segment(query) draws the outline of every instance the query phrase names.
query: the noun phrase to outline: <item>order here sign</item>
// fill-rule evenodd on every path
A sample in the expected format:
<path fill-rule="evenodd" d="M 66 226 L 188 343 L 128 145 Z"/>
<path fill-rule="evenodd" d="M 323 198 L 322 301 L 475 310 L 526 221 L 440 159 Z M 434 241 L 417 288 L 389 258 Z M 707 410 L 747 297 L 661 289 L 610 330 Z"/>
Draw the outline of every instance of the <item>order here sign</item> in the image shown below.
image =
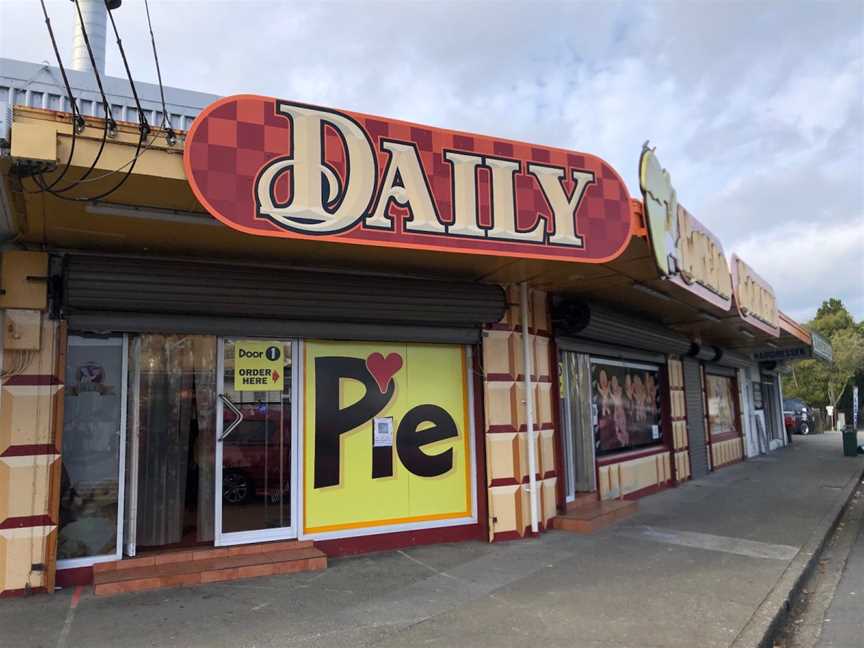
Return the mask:
<path fill-rule="evenodd" d="M 238 391 L 283 391 L 284 383 L 284 364 L 282 343 L 277 341 L 239 340 L 235 342 L 234 363 L 234 388 Z"/>

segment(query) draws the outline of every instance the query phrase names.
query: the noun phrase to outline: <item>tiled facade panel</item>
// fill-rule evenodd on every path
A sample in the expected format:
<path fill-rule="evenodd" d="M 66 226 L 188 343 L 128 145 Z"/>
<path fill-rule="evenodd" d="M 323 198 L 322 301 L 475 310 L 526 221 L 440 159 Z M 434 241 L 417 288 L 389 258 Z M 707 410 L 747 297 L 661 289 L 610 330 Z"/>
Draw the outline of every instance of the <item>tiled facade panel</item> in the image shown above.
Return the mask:
<path fill-rule="evenodd" d="M 517 433 L 486 434 L 486 442 L 488 469 L 487 474 L 488 486 L 490 486 L 513 479 L 513 476 L 520 473 L 519 461 L 520 453 L 520 440 Z"/>
<path fill-rule="evenodd" d="M 539 462 L 538 471 L 542 476 L 554 476 L 556 472 L 555 459 L 554 430 L 549 429 L 539 431 L 538 438 L 539 447 L 538 458 Z"/>
<path fill-rule="evenodd" d="M 59 454 L 56 424 L 62 420 L 62 375 L 57 367 L 62 338 L 57 323 L 41 315 L 32 324 L 38 327 L 39 350 L 9 350 L 7 344 L 3 356 L 3 377 L 0 386 L 0 594 L 52 585 L 50 572 L 32 569 L 35 564 L 48 565 L 53 560 L 56 525 L 57 486 L 59 482 Z M 28 331 L 18 331 L 22 335 L 33 335 Z"/>
<path fill-rule="evenodd" d="M 672 445 L 674 456 L 675 477 L 677 482 L 685 481 L 691 477 L 686 411 L 686 403 L 684 386 L 683 363 L 676 357 L 670 357 L 667 363 L 667 373 L 668 377 L 670 410 L 669 415 L 672 431 Z"/>
<path fill-rule="evenodd" d="M 47 585 L 45 572 L 31 570 L 31 565 L 43 561 L 47 550 L 56 544 L 56 525 L 38 525 L 26 527 L 0 529 L 0 582 L 3 588 L 0 593 L 5 593 L 23 590 L 41 588 Z"/>
<path fill-rule="evenodd" d="M 740 461 L 743 457 L 743 446 L 741 438 L 735 438 L 720 442 L 716 442 L 711 445 L 712 463 L 715 467 L 719 467 L 723 465 Z"/>
<path fill-rule="evenodd" d="M 679 482 L 690 478 L 691 477 L 689 450 L 683 450 L 675 453 L 675 461 L 676 477 Z"/>
<path fill-rule="evenodd" d="M 52 443 L 53 412 L 56 405 L 56 400 L 59 385 L 4 385 L 0 390 L 0 455 L 13 447 L 44 445 Z"/>
<path fill-rule="evenodd" d="M 551 521 L 557 514 L 557 478 L 553 477 L 542 480 L 541 503 L 541 522 L 545 528 L 551 528 Z"/>
<path fill-rule="evenodd" d="M 687 448 L 687 435 L 686 420 L 672 421 L 673 440 L 674 448 L 678 450 Z"/>
<path fill-rule="evenodd" d="M 517 285 L 505 288 L 509 306 L 502 321 L 484 331 L 482 354 L 483 358 L 487 460 L 487 483 L 489 494 L 490 540 L 523 536 L 530 527 L 530 502 L 527 489 L 529 478 L 528 443 L 524 385 L 525 365 L 522 348 L 520 292 Z M 530 290 L 528 306 L 529 336 L 533 361 L 528 370 L 533 382 L 537 470 L 541 527 L 556 515 L 556 494 L 557 482 L 550 345 L 548 302 L 546 292 Z"/>
<path fill-rule="evenodd" d="M 0 484 L 9 485 L 8 490 L 4 486 L 0 491 L 0 520 L 7 521 L 16 518 L 26 518 L 36 516 L 45 516 L 49 514 L 49 508 L 46 504 L 49 498 L 49 488 L 52 472 L 57 466 L 59 454 L 46 454 L 42 455 L 13 456 L 0 457 Z"/>
<path fill-rule="evenodd" d="M 653 487 L 662 486 L 670 482 L 671 478 L 671 470 L 670 453 L 663 452 L 658 454 L 599 467 L 599 480 L 598 484 L 601 499 L 610 499 L 619 498 L 638 491 Z"/>

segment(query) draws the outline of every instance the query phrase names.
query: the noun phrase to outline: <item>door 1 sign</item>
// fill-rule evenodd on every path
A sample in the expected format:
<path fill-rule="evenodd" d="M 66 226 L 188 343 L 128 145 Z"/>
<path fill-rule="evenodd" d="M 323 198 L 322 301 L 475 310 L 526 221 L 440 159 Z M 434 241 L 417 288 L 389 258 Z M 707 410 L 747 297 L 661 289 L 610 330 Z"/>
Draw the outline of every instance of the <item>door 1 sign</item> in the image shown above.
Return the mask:
<path fill-rule="evenodd" d="M 244 340 L 237 340 L 235 344 L 234 367 L 234 386 L 237 391 L 283 391 L 284 383 L 284 361 L 281 343 L 276 341 Z"/>

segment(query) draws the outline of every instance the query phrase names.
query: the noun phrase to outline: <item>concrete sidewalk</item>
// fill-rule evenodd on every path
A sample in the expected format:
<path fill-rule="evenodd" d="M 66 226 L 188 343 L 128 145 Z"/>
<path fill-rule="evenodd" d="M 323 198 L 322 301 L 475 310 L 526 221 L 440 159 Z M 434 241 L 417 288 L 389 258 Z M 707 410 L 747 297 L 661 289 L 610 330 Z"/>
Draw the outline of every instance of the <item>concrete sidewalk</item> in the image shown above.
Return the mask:
<path fill-rule="evenodd" d="M 864 525 L 859 512 L 857 537 L 847 558 L 839 583 L 824 617 L 818 648 L 860 648 L 864 642 Z"/>
<path fill-rule="evenodd" d="M 864 470 L 864 458 L 843 458 L 839 434 L 796 438 L 793 447 L 721 470 L 704 479 L 641 500 L 639 514 L 617 526 L 587 537 L 551 531 L 534 540 L 496 544 L 468 543 L 434 546 L 331 561 L 328 571 L 102 598 L 70 592 L 0 601 L 0 646 L 292 646 L 404 646 L 408 645 L 477 646 L 691 647 L 757 645 L 778 602 L 783 600 Z"/>

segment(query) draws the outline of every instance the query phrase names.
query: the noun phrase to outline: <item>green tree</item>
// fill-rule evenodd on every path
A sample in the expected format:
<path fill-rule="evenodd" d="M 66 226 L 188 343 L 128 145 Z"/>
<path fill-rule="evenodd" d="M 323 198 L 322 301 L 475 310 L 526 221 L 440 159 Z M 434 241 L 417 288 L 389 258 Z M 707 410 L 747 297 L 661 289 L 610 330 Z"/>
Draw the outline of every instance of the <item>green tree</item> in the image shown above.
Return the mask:
<path fill-rule="evenodd" d="M 784 376 L 784 394 L 799 398 L 812 405 L 819 406 L 831 405 L 835 408 L 857 373 L 864 371 L 864 322 L 856 324 L 854 319 L 839 299 L 832 298 L 825 301 L 819 309 L 816 316 L 807 326 L 825 337 L 832 343 L 834 361 L 830 364 L 815 360 L 804 360 L 793 364 L 790 373 Z"/>
<path fill-rule="evenodd" d="M 815 318 L 808 325 L 811 329 L 816 331 L 825 337 L 830 340 L 836 332 L 847 329 L 856 329 L 854 319 L 839 299 L 831 298 L 823 303 L 818 310 Z"/>

